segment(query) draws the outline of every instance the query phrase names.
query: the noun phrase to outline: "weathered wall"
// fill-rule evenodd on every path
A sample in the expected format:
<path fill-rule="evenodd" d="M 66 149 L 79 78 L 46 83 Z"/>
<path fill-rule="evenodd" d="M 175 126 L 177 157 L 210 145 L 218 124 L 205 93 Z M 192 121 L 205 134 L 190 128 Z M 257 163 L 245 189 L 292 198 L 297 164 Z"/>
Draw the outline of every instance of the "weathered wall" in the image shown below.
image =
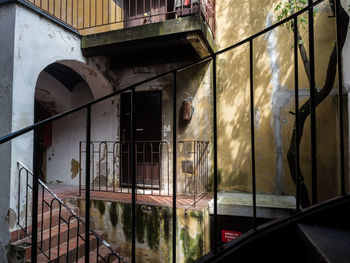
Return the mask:
<path fill-rule="evenodd" d="M 1 63 L 0 72 L 0 136 L 3 136 L 11 132 L 12 101 L 13 73 L 14 47 L 14 37 L 15 18 L 16 6 L 9 4 L 5 5 L 0 5 L 0 47 L 0 65 Z M 2 189 L 0 195 L 0 262 L 3 263 L 7 262 L 6 251 L 5 247 L 8 243 L 10 238 L 9 233 L 9 223 L 7 220 L 7 215 L 11 216 L 13 222 L 14 212 L 7 214 L 10 206 L 10 189 L 11 179 L 10 175 L 11 169 L 11 142 L 0 145 L 0 160 L 1 170 L 0 174 Z"/>
<path fill-rule="evenodd" d="M 79 157 L 79 143 L 86 140 L 86 109 L 54 122 L 52 128 L 52 145 L 46 149 L 46 165 L 43 168 L 47 183 L 60 183 L 72 185 L 78 185 L 79 181 L 80 158 Z M 37 87 L 36 99 L 49 110 L 52 115 L 80 106 L 95 99 L 89 86 L 83 82 L 78 84 L 70 91 L 66 88 L 58 81 L 43 71 L 38 78 Z M 119 124 L 117 117 L 118 108 L 119 106 L 114 99 L 110 99 L 92 106 L 91 127 L 91 139 L 94 141 L 115 141 L 117 137 Z M 81 170 L 85 171 L 84 163 Z M 107 168 L 112 171 L 112 166 Z M 95 165 L 96 169 L 99 168 Z M 83 179 L 85 178 L 83 173 Z"/>
<path fill-rule="evenodd" d="M 172 211 L 171 207 L 136 204 L 136 258 L 137 262 L 172 262 Z M 208 208 L 200 210 L 177 208 L 177 252 L 176 250 L 177 261 L 186 263 L 193 262 L 201 256 L 210 251 L 209 234 L 209 212 Z M 102 230 L 106 232 L 108 241 L 113 244 L 121 246 L 121 255 L 130 258 L 131 252 L 131 203 L 114 202 L 101 200 L 93 200 L 90 211 L 94 229 Z M 80 214 L 84 216 L 85 210 L 85 200 L 68 200 L 79 207 Z"/>
<path fill-rule="evenodd" d="M 177 123 L 177 127 L 178 141 L 184 141 L 184 144 L 180 143 L 178 146 L 178 156 L 177 163 L 178 167 L 177 186 L 178 192 L 193 192 L 194 182 L 195 176 L 199 177 L 199 167 L 196 168 L 196 161 L 198 157 L 195 153 L 187 153 L 194 151 L 194 143 L 185 141 L 198 140 L 209 142 L 209 152 L 211 152 L 212 146 L 213 127 L 212 122 L 213 118 L 212 103 L 212 73 L 211 75 L 212 69 L 210 62 L 207 62 L 188 68 L 178 73 L 177 98 L 177 114 L 178 118 Z M 192 104 L 194 108 L 192 119 L 189 121 L 182 120 L 182 103 L 187 97 L 192 97 Z M 192 173 L 183 173 L 182 161 L 191 161 L 194 168 Z M 208 173 L 210 174 L 211 168 L 211 161 L 209 161 Z M 193 172 L 197 169 L 196 176 Z"/>
<path fill-rule="evenodd" d="M 9 31 L 15 32 L 14 42 L 11 46 L 14 48 L 13 67 L 13 83 L 8 91 L 12 96 L 12 115 L 11 131 L 15 131 L 25 127 L 33 123 L 34 119 L 34 101 L 36 82 L 41 71 L 48 65 L 58 60 L 65 59 L 72 59 L 84 61 L 83 57 L 80 50 L 80 40 L 77 36 L 57 25 L 49 21 L 23 6 L 12 3 L 15 12 L 13 15 L 16 22 L 14 29 Z M 21 162 L 30 168 L 32 167 L 32 134 L 27 134 L 16 139 L 12 142 L 11 163 L 11 184 L 10 188 L 11 194 L 10 206 L 17 214 L 18 169 L 17 171 L 17 161 Z M 11 227 L 15 227 L 15 221 L 10 223 Z M 24 200 L 21 201 L 22 211 Z"/>
<path fill-rule="evenodd" d="M 256 163 L 257 191 L 261 193 L 294 194 L 295 188 L 291 178 L 286 157 L 290 142 L 293 127 L 294 117 L 290 112 L 294 112 L 294 95 L 293 38 L 292 31 L 282 28 L 278 28 L 254 40 L 254 117 L 256 148 Z M 249 46 L 246 44 L 218 57 L 218 107 L 219 188 L 223 191 L 236 191 L 251 192 L 251 154 L 250 135 Z M 272 0 L 266 1 L 233 1 L 228 0 L 216 2 L 217 22 L 217 43 L 220 48 L 224 48 L 241 40 L 273 24 L 276 20 L 276 16 L 273 10 L 279 1 Z M 319 191 L 324 193 L 319 198 L 323 200 L 336 195 L 338 182 L 337 151 L 337 92 L 333 90 L 331 94 L 317 109 L 317 137 L 319 181 Z M 329 57 L 332 50 L 332 42 L 335 38 L 335 30 L 334 19 L 327 18 L 331 15 L 331 10 L 328 5 L 322 4 L 317 7 L 317 14 L 315 18 L 315 28 L 316 78 L 318 88 L 323 86 Z M 307 119 L 301 145 L 301 168 L 305 176 L 306 182 L 310 191 L 311 180 L 310 175 L 310 134 L 309 121 Z M 299 56 L 299 69 L 300 105 L 309 97 L 308 84 L 301 59 Z M 306 48 L 308 44 L 307 32 L 301 28 L 301 32 Z"/>
<path fill-rule="evenodd" d="M 177 114 L 178 118 L 177 123 L 177 140 L 203 140 L 210 141 L 210 148 L 212 137 L 212 125 L 211 123 L 212 117 L 211 76 L 211 70 L 210 63 L 204 63 L 177 73 Z M 161 175 L 162 177 L 163 189 L 172 189 L 172 139 L 173 123 L 172 119 L 173 101 L 172 76 L 168 75 L 137 87 L 135 92 L 140 91 L 162 90 L 162 140 L 169 142 L 169 157 L 164 150 L 163 154 L 162 161 L 163 162 Z M 97 57 L 89 59 L 88 64 L 100 70 L 113 85 L 114 90 L 118 90 L 171 69 L 179 67 L 180 64 L 157 65 L 119 69 L 110 69 L 108 60 L 107 61 Z M 191 121 L 183 121 L 181 118 L 181 112 L 182 100 L 189 96 L 193 98 L 194 113 Z M 179 169 L 178 176 L 178 191 L 182 193 L 185 189 L 184 177 Z M 180 166 L 184 157 L 179 153 L 178 161 Z M 168 185 L 168 173 L 171 178 Z M 117 102 L 120 97 L 116 97 Z M 119 119 L 119 113 L 116 118 Z"/>

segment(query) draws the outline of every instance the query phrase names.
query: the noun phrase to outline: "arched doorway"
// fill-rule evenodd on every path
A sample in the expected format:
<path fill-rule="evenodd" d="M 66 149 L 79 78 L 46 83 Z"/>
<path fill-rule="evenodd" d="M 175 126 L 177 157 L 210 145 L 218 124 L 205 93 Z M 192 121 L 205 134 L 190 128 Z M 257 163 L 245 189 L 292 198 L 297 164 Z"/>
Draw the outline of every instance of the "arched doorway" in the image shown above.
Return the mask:
<path fill-rule="evenodd" d="M 108 83 L 99 72 L 85 64 L 77 61 L 61 61 L 49 65 L 41 72 L 36 83 L 35 98 L 35 122 L 39 121 L 79 106 L 111 93 L 112 90 Z M 86 111 L 82 110 L 52 123 L 53 124 L 45 126 L 39 133 L 40 141 L 40 148 L 39 152 L 41 167 L 41 171 L 40 176 L 43 181 L 53 184 L 61 184 L 78 185 L 79 181 L 78 175 L 80 170 L 79 156 L 80 152 L 80 142 L 85 140 Z M 118 109 L 116 103 L 107 100 L 92 107 L 93 114 L 92 119 L 93 124 L 92 135 L 95 140 L 115 140 L 117 135 L 118 129 L 117 130 L 118 121 L 115 113 Z"/>

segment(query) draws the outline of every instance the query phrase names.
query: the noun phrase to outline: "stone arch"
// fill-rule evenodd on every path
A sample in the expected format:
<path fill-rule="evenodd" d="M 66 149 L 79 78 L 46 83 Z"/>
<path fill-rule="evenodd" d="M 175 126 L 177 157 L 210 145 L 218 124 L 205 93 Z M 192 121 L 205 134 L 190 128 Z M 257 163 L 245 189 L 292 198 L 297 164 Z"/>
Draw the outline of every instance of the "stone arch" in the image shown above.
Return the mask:
<path fill-rule="evenodd" d="M 35 96 L 35 122 L 42 120 L 68 110 L 85 104 L 94 100 L 110 94 L 114 91 L 109 83 L 100 72 L 82 62 L 74 60 L 65 60 L 52 63 L 43 69 L 39 75 L 36 85 Z M 80 142 L 84 142 L 86 138 L 86 110 L 82 110 L 54 122 L 41 132 L 40 136 L 41 144 L 40 154 L 41 162 L 41 179 L 49 183 L 55 184 L 60 183 L 78 186 L 79 182 L 79 169 L 81 163 L 85 160 L 80 160 L 81 154 Z M 111 98 L 91 106 L 91 137 L 93 141 L 116 140 L 118 131 L 119 121 L 117 118 L 118 104 L 115 102 L 116 98 Z M 107 168 L 111 170 L 112 166 Z"/>

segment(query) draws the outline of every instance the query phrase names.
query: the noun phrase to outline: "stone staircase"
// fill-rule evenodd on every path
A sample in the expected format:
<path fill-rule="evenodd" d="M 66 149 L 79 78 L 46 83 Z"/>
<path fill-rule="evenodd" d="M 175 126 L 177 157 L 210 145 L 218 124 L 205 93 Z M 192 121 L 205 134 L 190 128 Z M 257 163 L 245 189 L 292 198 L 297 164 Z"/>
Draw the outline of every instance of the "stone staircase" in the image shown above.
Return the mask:
<path fill-rule="evenodd" d="M 85 262 L 85 224 L 78 216 L 78 208 L 70 209 L 53 196 L 45 195 L 44 199 L 40 201 L 38 208 L 38 253 L 37 262 Z M 31 239 L 32 229 L 30 225 L 31 219 L 28 219 L 27 226 L 11 233 L 11 242 L 9 250 L 9 262 L 31 262 Z M 107 236 L 104 232 L 96 230 L 90 236 L 90 262 L 128 262 L 124 259 L 119 259 L 106 244 L 105 240 Z M 120 247 L 116 246 L 111 246 L 112 249 L 119 254 Z"/>

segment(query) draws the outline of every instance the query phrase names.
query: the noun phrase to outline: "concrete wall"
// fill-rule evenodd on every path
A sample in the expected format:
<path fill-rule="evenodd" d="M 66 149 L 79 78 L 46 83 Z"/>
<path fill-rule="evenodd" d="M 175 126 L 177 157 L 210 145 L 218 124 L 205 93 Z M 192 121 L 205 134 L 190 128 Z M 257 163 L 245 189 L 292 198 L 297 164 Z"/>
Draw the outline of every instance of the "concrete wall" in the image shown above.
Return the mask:
<path fill-rule="evenodd" d="M 276 29 L 254 40 L 254 117 L 256 148 L 256 165 L 257 191 L 261 193 L 294 195 L 295 187 L 292 181 L 286 157 L 290 142 L 293 129 L 294 116 L 289 112 L 294 112 L 294 99 L 293 40 L 292 31 L 285 28 Z M 221 191 L 228 191 L 251 192 L 251 169 L 249 67 L 249 46 L 246 44 L 218 57 L 218 122 L 219 178 L 220 182 L 219 187 Z M 235 1 L 228 0 L 216 2 L 217 26 L 217 44 L 222 49 L 243 39 L 273 24 L 276 20 L 274 9 L 279 1 L 272 0 L 266 1 Z M 336 122 L 337 118 L 337 92 L 335 88 L 331 94 L 317 109 L 317 136 L 319 183 L 320 200 L 324 200 L 337 195 L 339 188 L 339 175 L 337 151 L 338 145 L 337 139 L 338 129 Z M 332 50 L 332 43 L 335 38 L 335 29 L 334 20 L 327 17 L 331 15 L 331 8 L 324 3 L 317 7 L 315 22 L 316 83 L 318 88 L 322 87 L 325 79 L 328 60 Z M 310 193 L 311 191 L 310 126 L 307 118 L 301 145 L 301 167 Z M 300 106 L 309 97 L 308 83 L 301 59 L 299 56 L 299 68 Z M 306 48 L 308 44 L 307 31 L 301 28 L 301 32 Z"/>
<path fill-rule="evenodd" d="M 142 204 L 136 204 L 136 258 L 137 262 L 172 262 L 172 208 L 165 206 L 148 205 Z M 209 226 L 209 207 L 200 210 L 180 208 L 177 208 L 177 245 L 176 252 L 177 262 L 193 262 L 210 251 Z M 104 200 L 92 200 L 90 211 L 94 229 L 105 231 L 107 234 L 107 241 L 112 244 L 120 246 L 121 250 L 121 256 L 131 258 L 131 204 Z M 79 212 L 83 217 L 85 213 L 85 200 L 73 200 L 68 200 L 71 205 L 79 207 Z"/>
<path fill-rule="evenodd" d="M 0 64 L 1 62 L 0 72 L 0 136 L 3 136 L 11 132 L 12 101 L 13 95 L 11 91 L 13 86 L 13 72 L 14 50 L 14 46 L 15 36 L 14 31 L 16 6 L 9 4 L 5 5 L 0 5 L 0 47 Z M 9 233 L 9 224 L 8 219 L 11 217 L 11 221 L 10 225 L 13 226 L 13 221 L 14 213 L 12 210 L 8 215 L 10 204 L 10 189 L 11 179 L 10 175 L 11 169 L 11 141 L 0 146 L 0 161 L 1 169 L 0 174 L 2 189 L 0 195 L 1 200 L 0 205 L 0 262 L 3 263 L 7 262 L 6 251 L 5 247 L 8 243 L 10 238 Z"/>

